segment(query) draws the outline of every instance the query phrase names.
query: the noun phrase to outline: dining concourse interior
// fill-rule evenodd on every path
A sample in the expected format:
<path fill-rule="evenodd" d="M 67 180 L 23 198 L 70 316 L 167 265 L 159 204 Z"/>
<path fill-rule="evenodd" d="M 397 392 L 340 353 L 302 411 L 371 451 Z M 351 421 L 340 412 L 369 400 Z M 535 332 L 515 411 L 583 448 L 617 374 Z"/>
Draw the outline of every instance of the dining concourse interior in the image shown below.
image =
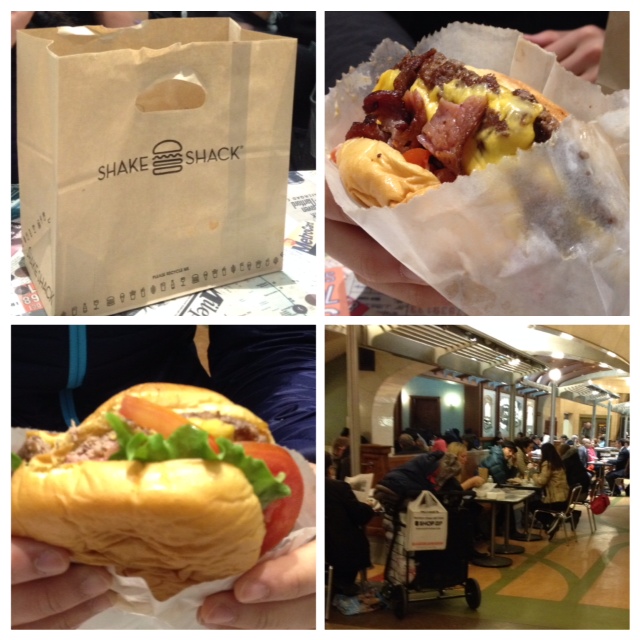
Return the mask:
<path fill-rule="evenodd" d="M 327 630 L 419 629 L 630 630 L 630 341 L 628 325 L 533 325 L 475 320 L 473 325 L 329 325 L 325 326 L 325 626 Z"/>

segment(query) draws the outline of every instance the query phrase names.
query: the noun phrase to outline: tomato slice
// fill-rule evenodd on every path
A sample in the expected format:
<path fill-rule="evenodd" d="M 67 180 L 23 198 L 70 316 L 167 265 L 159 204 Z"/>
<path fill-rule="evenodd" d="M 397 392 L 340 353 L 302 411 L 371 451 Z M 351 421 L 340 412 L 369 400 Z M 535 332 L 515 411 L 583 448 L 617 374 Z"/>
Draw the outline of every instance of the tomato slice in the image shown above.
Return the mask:
<path fill-rule="evenodd" d="M 407 151 L 403 153 L 403 156 L 406 161 L 411 163 L 416 164 L 424 168 L 427 168 L 430 155 L 426 149 L 422 148 L 414 148 Z"/>
<path fill-rule="evenodd" d="M 165 437 L 169 437 L 175 430 L 184 425 L 188 424 L 188 420 L 170 409 L 154 403 L 144 398 L 127 394 L 123 399 L 121 404 L 120 413 L 123 417 L 134 422 L 141 427 L 159 433 Z"/>
<path fill-rule="evenodd" d="M 282 472 L 285 474 L 285 483 L 291 488 L 291 496 L 274 501 L 265 509 L 264 514 L 266 532 L 261 551 L 261 555 L 275 547 L 293 528 L 301 510 L 303 500 L 304 484 L 301 472 L 291 455 L 283 448 L 277 445 L 269 443 L 241 442 L 247 454 L 252 457 L 262 459 L 274 476 Z"/>

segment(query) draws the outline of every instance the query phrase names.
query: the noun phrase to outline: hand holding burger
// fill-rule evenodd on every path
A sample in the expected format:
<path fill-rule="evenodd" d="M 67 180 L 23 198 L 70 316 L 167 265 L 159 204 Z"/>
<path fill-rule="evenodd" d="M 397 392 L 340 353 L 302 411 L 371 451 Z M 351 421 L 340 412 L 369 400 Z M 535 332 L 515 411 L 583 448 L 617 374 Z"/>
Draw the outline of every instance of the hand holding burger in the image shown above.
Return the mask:
<path fill-rule="evenodd" d="M 180 385 L 150 384 L 137 386 L 113 397 L 79 426 L 60 436 L 36 431 L 23 449 L 28 460 L 20 464 L 12 479 L 12 533 L 69 549 L 72 561 L 100 566 L 114 566 L 119 574 L 144 577 L 157 600 L 164 600 L 192 584 L 238 575 L 255 565 L 259 557 L 287 535 L 295 523 L 302 501 L 302 481 L 298 467 L 286 450 L 275 445 L 266 424 L 247 410 L 210 391 Z"/>
<path fill-rule="evenodd" d="M 326 250 L 329 255 L 354 272 L 359 282 L 375 290 L 411 305 L 419 309 L 448 307 L 454 309 L 453 305 L 387 251 L 363 229 L 351 220 L 336 203 L 328 187 L 325 190 L 325 206 Z"/>
<path fill-rule="evenodd" d="M 11 625 L 13 630 L 40 629 L 75 629 L 83 622 L 113 605 L 114 598 L 109 591 L 113 578 L 104 568 L 70 564 L 68 551 L 29 539 L 13 537 L 11 546 L 12 560 Z"/>

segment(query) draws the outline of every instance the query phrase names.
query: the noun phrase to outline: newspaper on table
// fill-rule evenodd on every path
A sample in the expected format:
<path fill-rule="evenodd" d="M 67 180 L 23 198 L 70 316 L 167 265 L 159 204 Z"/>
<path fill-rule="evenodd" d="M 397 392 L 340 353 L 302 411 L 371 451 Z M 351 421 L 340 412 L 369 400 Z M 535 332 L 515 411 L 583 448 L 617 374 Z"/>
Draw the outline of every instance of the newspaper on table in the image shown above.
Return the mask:
<path fill-rule="evenodd" d="M 125 316 L 147 315 L 152 316 L 237 316 L 258 314 L 276 316 L 301 316 L 314 315 L 316 308 L 316 171 L 289 172 L 283 257 L 283 270 L 262 276 L 250 277 L 253 265 L 241 263 L 238 268 L 247 273 L 247 279 L 237 283 L 215 288 L 215 272 L 204 272 L 196 277 L 212 284 L 210 289 L 118 314 Z M 27 271 L 22 250 L 20 221 L 12 218 L 11 249 L 12 253 L 11 272 L 11 315 L 46 315 L 36 290 Z M 87 301 L 84 307 L 76 308 L 75 315 L 96 315 L 90 308 L 96 301 Z M 144 297 L 142 291 L 130 291 L 119 294 L 123 296 L 135 296 L 144 306 Z M 12 212 L 19 207 L 18 189 L 12 188 Z M 182 283 L 179 277 L 167 286 L 180 288 Z"/>

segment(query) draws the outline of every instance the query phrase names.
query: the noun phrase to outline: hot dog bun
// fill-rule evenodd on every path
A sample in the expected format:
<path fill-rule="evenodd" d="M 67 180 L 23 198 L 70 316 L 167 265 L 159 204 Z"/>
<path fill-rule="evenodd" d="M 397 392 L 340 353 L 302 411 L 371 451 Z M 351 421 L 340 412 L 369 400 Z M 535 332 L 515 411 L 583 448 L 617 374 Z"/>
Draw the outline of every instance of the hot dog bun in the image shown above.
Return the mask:
<path fill-rule="evenodd" d="M 239 421 L 253 425 L 267 442 L 274 442 L 266 424 L 250 412 L 211 391 L 178 385 L 153 383 L 136 386 L 113 397 L 92 414 L 77 428 L 61 434 L 36 432 L 53 450 L 35 456 L 16 470 L 12 478 L 12 535 L 28 537 L 68 549 L 74 562 L 114 567 L 120 575 L 144 577 L 157 600 L 165 600 L 191 584 L 224 578 L 244 572 L 257 563 L 265 533 L 262 508 L 252 486 L 240 469 L 231 464 L 197 459 L 181 459 L 147 463 L 124 460 L 65 462 L 68 453 L 90 439 L 103 436 L 111 430 L 103 415 L 108 412 L 117 412 L 125 394 L 136 394 L 181 413 L 195 423 L 194 414 L 207 416 L 201 420 Z"/>

